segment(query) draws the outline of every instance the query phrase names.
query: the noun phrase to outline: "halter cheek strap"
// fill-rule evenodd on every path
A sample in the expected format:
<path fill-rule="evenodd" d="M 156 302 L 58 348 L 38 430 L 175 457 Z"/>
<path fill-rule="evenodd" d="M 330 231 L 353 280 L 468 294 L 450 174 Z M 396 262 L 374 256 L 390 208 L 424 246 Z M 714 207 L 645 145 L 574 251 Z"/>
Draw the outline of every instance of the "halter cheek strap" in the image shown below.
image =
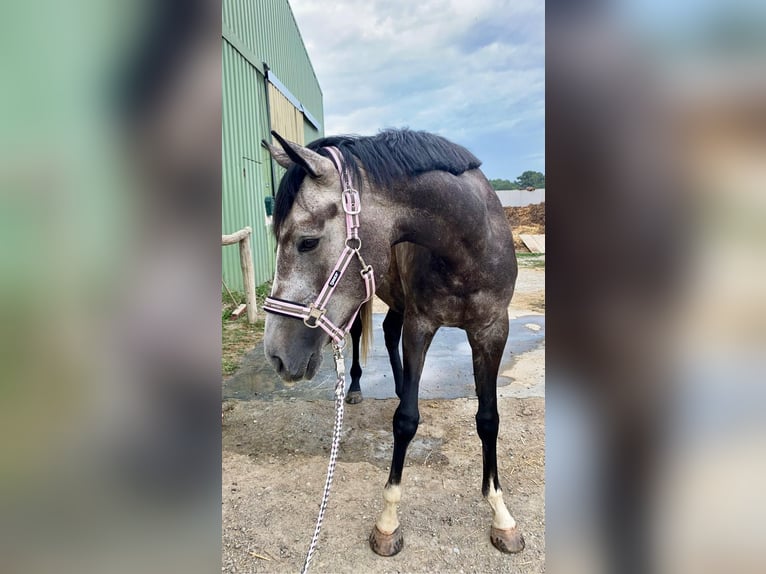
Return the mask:
<path fill-rule="evenodd" d="M 275 314 L 302 319 L 305 325 L 310 328 L 322 328 L 336 344 L 340 344 L 351 327 L 362 305 L 372 297 L 375 292 L 375 280 L 372 266 L 366 264 L 360 253 L 361 240 L 358 234 L 361 205 L 359 193 L 353 187 L 350 173 L 337 147 L 325 147 L 340 175 L 342 190 L 342 203 L 346 221 L 346 239 L 344 248 L 328 278 L 315 301 L 308 306 L 274 297 L 267 297 L 263 307 L 265 311 Z M 346 325 L 341 328 L 334 324 L 327 316 L 327 305 L 354 256 L 358 259 L 361 265 L 360 275 L 365 285 L 366 297 L 359 305 Z"/>

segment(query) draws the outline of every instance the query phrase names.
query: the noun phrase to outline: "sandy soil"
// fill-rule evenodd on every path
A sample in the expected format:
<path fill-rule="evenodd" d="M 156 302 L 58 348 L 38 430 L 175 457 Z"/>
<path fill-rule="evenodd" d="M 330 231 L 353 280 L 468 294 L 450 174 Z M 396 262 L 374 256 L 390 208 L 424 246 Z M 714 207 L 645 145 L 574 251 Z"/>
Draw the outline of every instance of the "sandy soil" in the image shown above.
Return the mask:
<path fill-rule="evenodd" d="M 318 549 L 311 564 L 311 572 L 508 572 L 537 573 L 545 571 L 544 507 L 544 399 L 538 395 L 521 398 L 502 392 L 498 400 L 501 422 L 498 444 L 499 471 L 507 505 L 525 535 L 526 549 L 518 555 L 502 555 L 489 542 L 491 510 L 481 495 L 481 449 L 474 422 L 476 398 L 420 401 L 421 425 L 409 449 L 402 485 L 403 494 L 399 515 L 405 538 L 404 550 L 393 558 L 382 558 L 372 553 L 366 540 L 382 506 L 381 491 L 387 477 L 392 447 L 391 420 L 398 401 L 368 399 L 358 405 L 347 405 L 339 457 L 333 488 Z M 222 572 L 297 572 L 301 568 L 313 530 L 324 482 L 332 432 L 333 402 L 292 400 L 228 401 L 223 405 L 222 517 L 223 521 Z M 522 269 L 510 313 L 515 316 L 544 311 L 544 269 Z M 518 388 L 540 387 L 544 376 L 544 348 L 525 353 L 512 367 Z"/>

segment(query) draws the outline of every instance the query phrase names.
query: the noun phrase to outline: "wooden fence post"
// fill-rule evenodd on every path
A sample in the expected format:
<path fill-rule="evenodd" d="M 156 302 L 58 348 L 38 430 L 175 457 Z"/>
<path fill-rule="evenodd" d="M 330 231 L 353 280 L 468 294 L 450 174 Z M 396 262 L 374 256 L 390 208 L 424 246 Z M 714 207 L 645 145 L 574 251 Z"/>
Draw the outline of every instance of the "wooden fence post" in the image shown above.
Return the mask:
<path fill-rule="evenodd" d="M 248 323 L 255 323 L 257 316 L 257 308 L 255 292 L 255 282 L 250 239 L 252 229 L 248 226 L 243 229 L 232 234 L 222 236 L 222 245 L 231 245 L 235 243 L 239 244 L 240 260 L 242 271 L 246 300 Z"/>
<path fill-rule="evenodd" d="M 246 297 L 248 323 L 255 323 L 257 315 L 257 308 L 255 292 L 255 287 L 254 270 L 251 251 L 251 227 L 245 227 L 248 233 L 239 244 L 241 264 L 242 268 L 244 285 Z"/>

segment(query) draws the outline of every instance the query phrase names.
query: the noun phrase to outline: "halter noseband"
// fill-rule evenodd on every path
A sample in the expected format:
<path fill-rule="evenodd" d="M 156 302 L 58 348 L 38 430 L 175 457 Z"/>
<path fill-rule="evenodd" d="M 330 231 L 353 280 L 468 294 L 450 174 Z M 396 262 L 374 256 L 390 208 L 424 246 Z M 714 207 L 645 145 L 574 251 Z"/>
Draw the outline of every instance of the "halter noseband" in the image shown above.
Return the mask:
<path fill-rule="evenodd" d="M 305 325 L 310 328 L 320 327 L 330 336 L 334 343 L 340 344 L 351 327 L 362 305 L 371 298 L 375 291 L 374 271 L 371 265 L 367 265 L 360 254 L 361 240 L 358 234 L 359 224 L 358 216 L 361 210 L 360 196 L 357 190 L 353 188 L 350 172 L 344 162 L 340 151 L 335 147 L 325 147 L 340 175 L 342 190 L 342 204 L 346 217 L 346 239 L 344 248 L 335 265 L 316 300 L 308 306 L 274 297 L 266 297 L 263 309 L 270 313 L 302 319 Z M 354 255 L 358 258 L 362 268 L 360 273 L 365 285 L 366 296 L 352 316 L 344 328 L 339 328 L 326 315 L 328 302 Z"/>

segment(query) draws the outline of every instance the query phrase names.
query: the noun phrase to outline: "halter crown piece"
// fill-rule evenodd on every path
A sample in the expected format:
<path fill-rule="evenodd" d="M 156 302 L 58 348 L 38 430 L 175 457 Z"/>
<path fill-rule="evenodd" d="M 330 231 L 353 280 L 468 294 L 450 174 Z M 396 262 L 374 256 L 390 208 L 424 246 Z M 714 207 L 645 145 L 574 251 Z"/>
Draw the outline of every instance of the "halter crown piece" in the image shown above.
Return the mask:
<path fill-rule="evenodd" d="M 370 299 L 375 292 L 375 281 L 373 267 L 365 263 L 360 253 L 361 241 L 358 232 L 361 207 L 359 192 L 353 187 L 351 175 L 338 148 L 329 146 L 324 148 L 329 152 L 332 161 L 340 175 L 342 190 L 341 196 L 343 209 L 346 215 L 346 239 L 344 248 L 316 300 L 308 306 L 302 304 L 273 297 L 266 297 L 263 309 L 270 313 L 302 319 L 305 325 L 310 328 L 322 328 L 331 338 L 336 345 L 340 345 L 353 323 L 362 305 Z M 344 327 L 340 328 L 327 317 L 327 305 L 337 286 L 355 255 L 361 264 L 360 275 L 365 285 L 366 296 Z"/>

